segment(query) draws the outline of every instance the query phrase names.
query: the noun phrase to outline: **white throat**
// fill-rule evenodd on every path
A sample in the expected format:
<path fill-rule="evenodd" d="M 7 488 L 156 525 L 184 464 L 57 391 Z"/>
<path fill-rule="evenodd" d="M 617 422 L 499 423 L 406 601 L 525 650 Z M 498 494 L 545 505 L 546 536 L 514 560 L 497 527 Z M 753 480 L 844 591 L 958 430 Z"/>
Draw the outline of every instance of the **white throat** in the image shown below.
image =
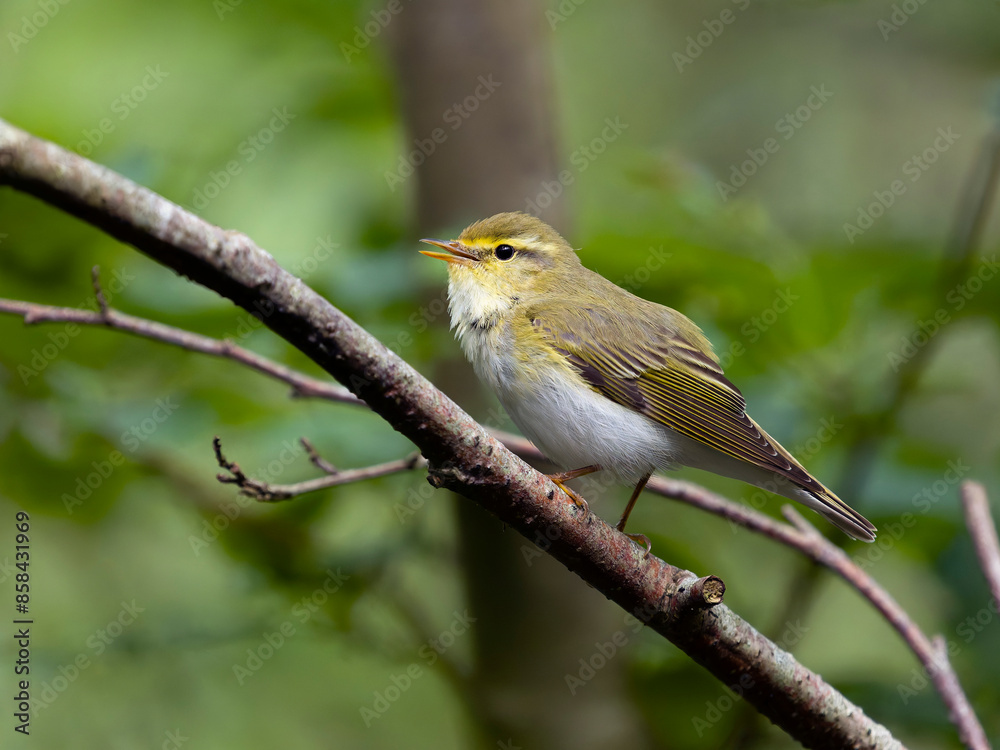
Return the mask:
<path fill-rule="evenodd" d="M 491 291 L 477 281 L 470 272 L 449 274 L 449 305 L 451 324 L 467 358 L 472 364 L 479 378 L 487 382 L 496 390 L 511 374 L 508 370 L 513 365 L 508 322 L 511 318 L 511 312 L 518 300 L 506 294 Z"/>
<path fill-rule="evenodd" d="M 452 327 L 463 341 L 470 330 L 487 331 L 495 327 L 502 321 L 517 302 L 517 298 L 498 292 L 490 291 L 473 277 L 471 272 L 451 274 L 449 280 L 449 307 Z"/>

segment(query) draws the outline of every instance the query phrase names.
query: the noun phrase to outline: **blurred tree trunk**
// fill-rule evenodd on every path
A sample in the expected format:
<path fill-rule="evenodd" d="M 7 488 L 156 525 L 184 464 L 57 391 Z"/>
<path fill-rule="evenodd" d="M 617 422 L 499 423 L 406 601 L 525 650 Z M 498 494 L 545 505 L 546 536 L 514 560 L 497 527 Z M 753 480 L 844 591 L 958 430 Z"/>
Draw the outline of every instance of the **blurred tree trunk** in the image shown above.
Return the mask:
<path fill-rule="evenodd" d="M 425 0 L 407 5 L 388 29 L 403 115 L 408 131 L 404 153 L 417 149 L 416 138 L 429 153 L 416 168 L 416 227 L 421 237 L 456 228 L 501 211 L 522 210 L 540 195 L 543 180 L 555 180 L 558 168 L 549 41 L 543 5 L 529 0 L 490 0 L 474 3 L 457 0 Z M 580 662 L 623 626 L 623 613 L 547 556 L 524 560 L 525 541 L 518 534 L 505 534 L 496 520 L 456 495 L 461 555 L 470 606 L 478 620 L 474 629 L 476 669 L 470 683 L 489 748 L 512 739 L 513 746 L 581 749 L 621 747 L 642 748 L 648 744 L 643 726 L 624 689 L 624 659 L 613 659 L 586 686 L 571 694 L 565 676 L 579 673 Z M 437 368 L 436 383 L 475 416 L 487 412 L 482 389 L 465 360 L 454 359 Z M 540 217 L 562 230 L 567 230 L 565 205 L 553 200 Z"/>

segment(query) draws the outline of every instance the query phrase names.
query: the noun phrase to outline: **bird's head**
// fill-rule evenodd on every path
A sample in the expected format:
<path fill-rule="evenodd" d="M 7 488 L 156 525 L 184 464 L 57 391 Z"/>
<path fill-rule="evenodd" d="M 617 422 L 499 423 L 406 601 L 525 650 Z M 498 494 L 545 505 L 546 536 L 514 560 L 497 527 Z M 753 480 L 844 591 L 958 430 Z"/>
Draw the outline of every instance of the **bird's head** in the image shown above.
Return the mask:
<path fill-rule="evenodd" d="M 420 250 L 422 254 L 448 262 L 452 292 L 490 299 L 518 299 L 550 290 L 581 265 L 577 256 L 569 245 L 554 229 L 535 217 L 519 212 L 509 212 L 495 215 L 466 227 L 457 240 L 448 241 L 425 239 L 421 241 L 439 247 L 446 252 Z"/>

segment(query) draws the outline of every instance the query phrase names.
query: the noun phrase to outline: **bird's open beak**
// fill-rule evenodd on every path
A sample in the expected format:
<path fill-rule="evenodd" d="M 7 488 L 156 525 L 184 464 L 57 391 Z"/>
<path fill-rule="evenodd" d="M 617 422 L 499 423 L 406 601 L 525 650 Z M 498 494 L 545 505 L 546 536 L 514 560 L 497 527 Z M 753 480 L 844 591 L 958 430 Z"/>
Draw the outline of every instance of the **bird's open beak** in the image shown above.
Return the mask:
<path fill-rule="evenodd" d="M 467 250 L 457 239 L 450 242 L 434 239 L 423 239 L 419 241 L 441 248 L 446 251 L 445 253 L 432 251 L 420 250 L 419 252 L 429 257 L 443 260 L 449 263 L 453 263 L 470 266 L 473 262 L 478 262 L 478 258 Z"/>

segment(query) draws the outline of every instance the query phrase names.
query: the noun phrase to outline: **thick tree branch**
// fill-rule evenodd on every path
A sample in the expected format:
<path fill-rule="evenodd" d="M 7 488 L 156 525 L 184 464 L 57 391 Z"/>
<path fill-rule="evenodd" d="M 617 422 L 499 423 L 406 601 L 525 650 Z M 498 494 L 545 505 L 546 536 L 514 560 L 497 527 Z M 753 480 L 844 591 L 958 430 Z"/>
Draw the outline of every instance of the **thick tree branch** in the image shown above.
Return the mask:
<path fill-rule="evenodd" d="M 872 721 L 858 708 L 721 604 L 707 609 L 694 603 L 689 594 L 698 577 L 651 557 L 645 559 L 632 541 L 592 514 L 584 514 L 547 479 L 520 460 L 414 370 L 313 291 L 285 271 L 245 235 L 219 229 L 107 169 L 0 122 L 0 184 L 9 184 L 87 221 L 169 267 L 233 300 L 313 359 L 417 445 L 430 464 L 430 483 L 454 490 L 475 501 L 528 538 L 543 534 L 550 554 L 645 623 L 675 643 L 725 683 L 747 685 L 743 697 L 806 746 L 820 748 L 865 747 L 899 747 L 886 728 Z"/>

